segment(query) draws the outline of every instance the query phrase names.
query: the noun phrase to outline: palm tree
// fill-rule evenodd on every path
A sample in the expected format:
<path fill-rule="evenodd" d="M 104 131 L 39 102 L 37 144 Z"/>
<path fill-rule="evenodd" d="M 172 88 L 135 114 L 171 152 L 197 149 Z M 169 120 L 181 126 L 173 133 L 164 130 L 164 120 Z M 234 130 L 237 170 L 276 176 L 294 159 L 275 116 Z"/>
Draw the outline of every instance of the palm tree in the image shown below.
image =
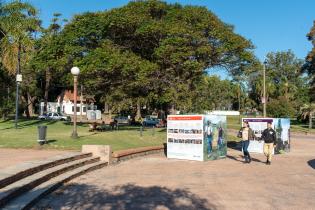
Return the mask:
<path fill-rule="evenodd" d="M 20 74 L 20 69 L 21 63 L 26 63 L 30 57 L 30 53 L 25 53 L 30 51 L 33 49 L 34 43 L 33 33 L 38 30 L 40 26 L 40 22 L 37 17 L 37 11 L 32 5 L 16 0 L 12 2 L 7 4 L 1 5 L 0 12 L 0 32 L 3 36 L 0 42 L 1 53 L 0 58 L 1 58 L 1 62 L 9 74 Z M 16 126 L 17 128 L 18 108 L 18 96 L 19 84 L 17 81 L 16 96 Z M 20 55 L 23 53 L 23 56 Z"/>
<path fill-rule="evenodd" d="M 37 17 L 37 10 L 31 5 L 27 3 L 22 3 L 19 1 L 14 1 L 10 3 L 1 6 L 0 10 L 1 14 L 0 19 L 0 27 L 1 33 L 4 37 L 1 39 L 0 44 L 2 50 L 1 55 L 1 60 L 8 72 L 12 74 L 16 73 L 16 69 L 18 68 L 18 57 L 19 51 L 26 52 L 33 48 L 34 43 L 34 39 L 32 35 L 35 31 L 39 30 L 40 23 Z M 27 53 L 25 53 L 23 60 L 27 59 Z"/>
<path fill-rule="evenodd" d="M 315 113 L 315 104 L 313 103 L 308 104 L 304 105 L 301 109 L 303 119 L 307 119 L 305 118 L 309 117 L 309 129 L 312 129 L 312 119 Z"/>

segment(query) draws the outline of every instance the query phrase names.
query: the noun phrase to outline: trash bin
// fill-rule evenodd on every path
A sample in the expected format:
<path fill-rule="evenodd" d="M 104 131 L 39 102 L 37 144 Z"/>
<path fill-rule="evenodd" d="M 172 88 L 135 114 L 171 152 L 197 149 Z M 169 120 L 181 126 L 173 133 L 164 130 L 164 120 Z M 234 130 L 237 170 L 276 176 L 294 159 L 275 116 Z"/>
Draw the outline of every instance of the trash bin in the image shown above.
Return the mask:
<path fill-rule="evenodd" d="M 45 144 L 46 140 L 47 126 L 38 126 L 38 143 L 41 145 Z"/>

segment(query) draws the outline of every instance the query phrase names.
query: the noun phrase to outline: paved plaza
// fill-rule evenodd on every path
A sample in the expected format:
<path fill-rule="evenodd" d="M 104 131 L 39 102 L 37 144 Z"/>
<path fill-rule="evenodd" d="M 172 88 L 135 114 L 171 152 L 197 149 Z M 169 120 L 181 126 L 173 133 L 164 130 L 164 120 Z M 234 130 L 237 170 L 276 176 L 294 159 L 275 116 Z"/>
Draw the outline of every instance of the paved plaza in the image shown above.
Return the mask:
<path fill-rule="evenodd" d="M 264 165 L 265 157 L 260 154 L 253 154 L 253 160 L 251 164 L 243 164 L 240 151 L 229 149 L 227 158 L 215 161 L 202 162 L 168 159 L 161 155 L 155 155 L 134 159 L 87 174 L 74 180 L 45 198 L 34 209 L 109 209 L 116 210 L 135 209 L 139 210 L 150 209 L 162 210 L 169 209 L 183 210 L 188 209 L 315 209 L 315 137 L 292 137 L 292 151 L 288 154 L 275 156 L 271 166 Z"/>
<path fill-rule="evenodd" d="M 33 149 L 18 149 L 0 148 L 0 170 L 5 172 L 5 168 L 10 167 L 18 166 L 19 164 L 23 164 L 26 162 L 38 161 L 47 160 L 53 157 L 69 153 L 69 151 L 53 150 Z"/>

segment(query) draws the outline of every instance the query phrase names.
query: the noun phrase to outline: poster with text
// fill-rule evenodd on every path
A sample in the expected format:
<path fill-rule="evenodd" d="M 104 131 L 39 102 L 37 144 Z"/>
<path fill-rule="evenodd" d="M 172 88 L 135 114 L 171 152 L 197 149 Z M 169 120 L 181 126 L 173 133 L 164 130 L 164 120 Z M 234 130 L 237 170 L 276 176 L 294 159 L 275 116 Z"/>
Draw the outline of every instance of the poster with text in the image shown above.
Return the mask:
<path fill-rule="evenodd" d="M 167 157 L 170 158 L 193 160 L 203 161 L 203 149 L 204 125 L 203 127 L 204 119 L 204 115 L 169 115 L 167 119 Z"/>
<path fill-rule="evenodd" d="M 227 153 L 227 142 L 226 121 L 226 116 L 220 115 L 205 115 L 204 118 L 204 160 L 214 160 L 222 158 L 225 158 Z"/>
<path fill-rule="evenodd" d="M 243 118 L 242 120 L 243 122 L 247 122 L 249 123 L 249 127 L 253 130 L 254 134 L 254 139 L 250 139 L 250 143 L 248 149 L 249 152 L 263 153 L 263 148 L 264 142 L 261 138 L 262 132 L 267 128 L 267 124 L 268 122 L 272 123 L 272 128 L 276 131 L 277 141 L 277 145 L 275 149 L 274 153 L 278 153 L 281 151 L 289 151 L 290 147 L 290 120 L 285 118 Z"/>

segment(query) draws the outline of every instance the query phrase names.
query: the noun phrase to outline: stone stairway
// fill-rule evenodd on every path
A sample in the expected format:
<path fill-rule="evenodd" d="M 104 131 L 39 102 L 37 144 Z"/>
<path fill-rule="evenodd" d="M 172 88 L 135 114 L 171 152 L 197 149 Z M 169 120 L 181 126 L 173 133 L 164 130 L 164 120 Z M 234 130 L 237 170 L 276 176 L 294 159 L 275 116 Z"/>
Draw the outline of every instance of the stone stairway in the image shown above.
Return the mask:
<path fill-rule="evenodd" d="M 54 190 L 66 182 L 76 177 L 86 173 L 103 167 L 107 165 L 107 162 L 101 161 L 99 157 L 93 157 L 91 153 L 68 153 L 70 154 L 57 156 L 48 160 L 29 162 L 10 167 L 5 170 L 0 172 L 0 209 L 29 209 L 40 199 Z"/>

